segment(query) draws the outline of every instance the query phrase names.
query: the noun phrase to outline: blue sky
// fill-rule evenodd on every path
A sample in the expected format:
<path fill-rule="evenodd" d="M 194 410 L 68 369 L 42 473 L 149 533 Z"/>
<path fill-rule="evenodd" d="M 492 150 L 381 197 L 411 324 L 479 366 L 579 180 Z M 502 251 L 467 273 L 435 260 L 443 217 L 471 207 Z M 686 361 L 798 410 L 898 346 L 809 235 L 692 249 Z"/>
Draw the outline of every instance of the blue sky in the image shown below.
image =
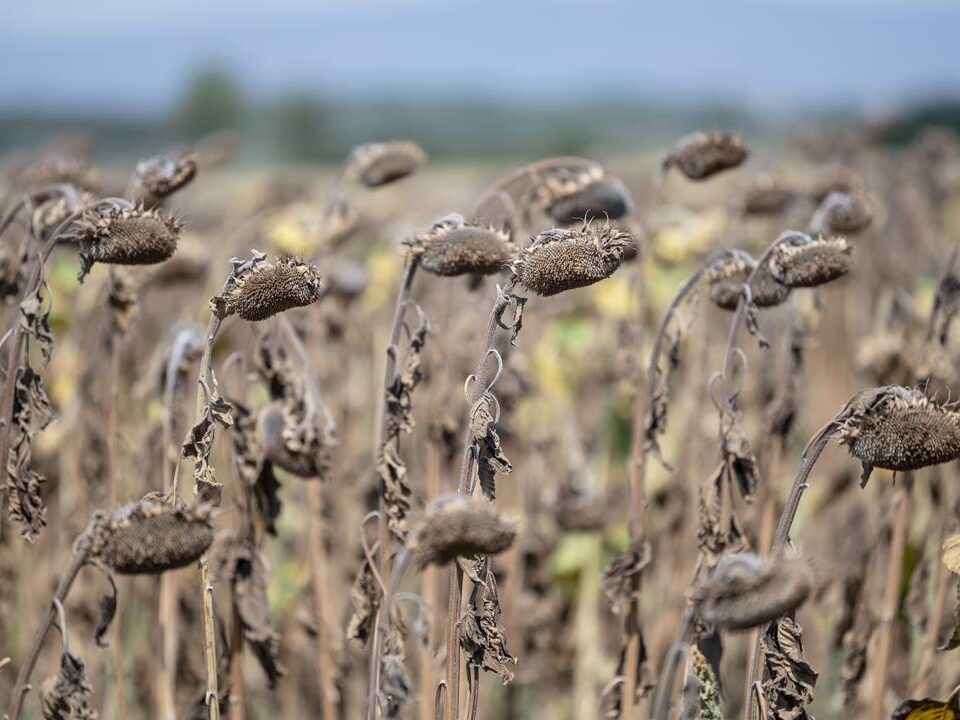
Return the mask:
<path fill-rule="evenodd" d="M 882 111 L 906 100 L 947 95 L 960 98 L 960 0 L 684 0 L 654 3 L 641 0 L 484 0 L 167 0 L 163 1 L 39 0 L 31 3 L 16 1 L 6 4 L 0 36 L 0 106 L 142 112 L 161 111 L 170 106 L 195 68 L 214 63 L 231 69 L 252 95 L 266 98 L 307 89 L 333 96 L 476 97 L 510 100 L 564 102 L 595 96 L 678 101 L 724 100 L 777 111 L 839 106 Z"/>

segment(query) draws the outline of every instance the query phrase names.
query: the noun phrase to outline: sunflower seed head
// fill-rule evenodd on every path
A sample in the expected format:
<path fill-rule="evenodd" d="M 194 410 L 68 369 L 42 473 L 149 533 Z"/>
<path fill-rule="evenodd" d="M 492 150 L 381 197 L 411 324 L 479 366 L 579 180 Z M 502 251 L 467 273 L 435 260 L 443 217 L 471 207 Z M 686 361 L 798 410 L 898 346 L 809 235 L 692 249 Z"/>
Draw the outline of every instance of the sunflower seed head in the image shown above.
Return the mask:
<path fill-rule="evenodd" d="M 506 232 L 489 226 L 475 225 L 467 222 L 459 214 L 451 214 L 437 221 L 427 231 L 416 236 L 407 243 L 412 253 L 419 256 L 421 265 L 427 271 L 441 276 L 476 275 L 494 274 L 501 271 L 517 250 Z"/>
<path fill-rule="evenodd" d="M 416 561 L 422 566 L 429 564 L 444 565 L 459 557 L 469 557 L 477 554 L 492 555 L 502 552 L 511 546 L 517 534 L 517 524 L 500 516 L 493 505 L 485 500 L 458 495 L 440 497 L 429 506 L 421 525 L 410 537 L 409 546 Z"/>
<path fill-rule="evenodd" d="M 170 258 L 176 251 L 181 224 L 168 215 L 157 211 L 134 207 L 120 207 L 112 205 L 87 210 L 76 224 L 75 235 L 80 245 L 81 272 L 79 276 L 81 281 L 95 262 L 123 265 L 149 265 L 162 262 Z"/>
<path fill-rule="evenodd" d="M 792 288 L 801 287 L 814 287 L 827 283 L 844 275 L 850 270 L 852 258 L 852 248 L 844 237 L 827 238 L 819 237 L 815 239 L 803 233 L 788 232 L 778 241 L 770 260 L 770 268 L 774 278 L 778 281 Z"/>
<path fill-rule="evenodd" d="M 960 414 L 927 398 L 921 391 L 897 385 L 889 385 L 862 391 L 849 400 L 836 418 L 838 441 L 864 464 L 864 483 L 871 467 L 899 471 L 913 470 L 950 461 L 960 456 Z"/>
<path fill-rule="evenodd" d="M 768 174 L 764 174 L 755 178 L 751 184 L 743 190 L 741 198 L 741 210 L 744 215 L 762 216 L 779 214 L 786 210 L 797 196 L 795 190 L 784 181 Z"/>
<path fill-rule="evenodd" d="M 186 153 L 175 159 L 170 159 L 162 155 L 140 161 L 135 169 L 134 180 L 138 201 L 150 207 L 154 207 L 162 200 L 186 185 L 195 177 L 197 170 L 197 157 L 195 153 Z"/>
<path fill-rule="evenodd" d="M 392 141 L 379 143 L 370 143 L 358 146 L 352 150 L 348 159 L 348 174 L 368 188 L 378 187 L 406 177 L 419 168 L 426 161 L 426 154 L 419 145 L 408 141 Z"/>
<path fill-rule="evenodd" d="M 752 553 L 724 554 L 707 579 L 692 589 L 691 598 L 703 620 L 722 630 L 743 630 L 759 626 L 796 609 L 808 598 L 813 585 L 813 576 L 808 564 L 801 558 L 774 557 L 762 559 Z"/>
<path fill-rule="evenodd" d="M 607 177 L 598 165 L 579 170 L 563 168 L 547 176 L 537 188 L 536 201 L 551 219 L 563 225 L 603 217 L 614 220 L 624 217 L 631 209 L 629 194 L 619 180 Z"/>
<path fill-rule="evenodd" d="M 300 478 L 319 478 L 324 476 L 329 460 L 323 450 L 300 446 L 296 441 L 296 430 L 303 418 L 295 414 L 288 402 L 276 401 L 261 409 L 257 419 L 258 435 L 265 458 L 275 465 Z"/>
<path fill-rule="evenodd" d="M 736 309 L 744 285 L 748 280 L 756 264 L 753 258 L 740 249 L 722 252 L 711 264 L 705 276 L 710 290 L 710 300 L 721 309 L 732 311 Z M 751 298 L 758 307 L 769 307 L 781 304 L 790 295 L 790 288 L 777 281 L 770 272 L 769 264 L 765 264 L 757 273 L 751 289 Z"/>
<path fill-rule="evenodd" d="M 38 205 L 32 214 L 31 227 L 34 235 L 41 238 L 45 238 L 71 215 L 75 212 L 85 208 L 92 207 L 96 200 L 92 194 L 84 192 L 73 196 L 66 194 L 54 196 Z"/>
<path fill-rule="evenodd" d="M 250 321 L 261 321 L 286 310 L 309 305 L 319 299 L 322 287 L 321 276 L 315 267 L 294 258 L 280 258 L 273 263 L 259 256 L 250 266 L 237 272 L 234 284 L 223 297 L 214 298 L 214 305 L 222 318 L 235 314 L 242 319 Z"/>
<path fill-rule="evenodd" d="M 94 546 L 93 553 L 120 574 L 155 574 L 187 565 L 198 559 L 211 545 L 214 532 L 211 524 L 212 508 L 205 505 L 175 509 L 154 500 L 144 500 L 125 506 L 108 516 Z"/>
<path fill-rule="evenodd" d="M 607 224 L 585 223 L 580 229 L 554 229 L 545 231 L 536 236 L 531 245 L 520 252 L 511 263 L 511 269 L 517 281 L 526 289 L 543 296 L 549 296 L 568 290 L 591 285 L 612 275 L 620 267 L 625 249 L 632 241 L 632 237 L 627 233 Z"/>
<path fill-rule="evenodd" d="M 682 138 L 666 156 L 663 162 L 664 171 L 675 166 L 690 180 L 704 180 L 719 172 L 739 166 L 745 161 L 749 153 L 747 146 L 739 137 L 728 133 L 712 132 L 708 133 L 696 133 Z"/>
<path fill-rule="evenodd" d="M 710 264 L 705 275 L 705 279 L 709 287 L 709 299 L 720 308 L 731 311 L 736 309 L 743 286 L 755 266 L 755 261 L 749 254 L 741 250 L 735 249 L 724 251 L 715 259 Z"/>
<path fill-rule="evenodd" d="M 829 194 L 821 203 L 810 222 L 810 228 L 815 233 L 836 233 L 855 234 L 863 231 L 872 223 L 874 212 L 872 202 L 865 193 L 855 193 L 851 194 L 834 192 Z"/>

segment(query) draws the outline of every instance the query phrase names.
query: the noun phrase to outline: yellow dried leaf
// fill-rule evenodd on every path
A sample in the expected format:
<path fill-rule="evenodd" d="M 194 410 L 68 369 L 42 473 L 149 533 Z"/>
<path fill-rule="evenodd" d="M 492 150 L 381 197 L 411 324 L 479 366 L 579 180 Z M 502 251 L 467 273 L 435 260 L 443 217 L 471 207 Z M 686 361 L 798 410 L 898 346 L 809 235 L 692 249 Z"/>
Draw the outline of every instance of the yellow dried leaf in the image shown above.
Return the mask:
<path fill-rule="evenodd" d="M 960 574 L 960 533 L 949 536 L 944 541 L 942 547 L 942 560 L 944 564 L 949 570 L 955 574 Z"/>

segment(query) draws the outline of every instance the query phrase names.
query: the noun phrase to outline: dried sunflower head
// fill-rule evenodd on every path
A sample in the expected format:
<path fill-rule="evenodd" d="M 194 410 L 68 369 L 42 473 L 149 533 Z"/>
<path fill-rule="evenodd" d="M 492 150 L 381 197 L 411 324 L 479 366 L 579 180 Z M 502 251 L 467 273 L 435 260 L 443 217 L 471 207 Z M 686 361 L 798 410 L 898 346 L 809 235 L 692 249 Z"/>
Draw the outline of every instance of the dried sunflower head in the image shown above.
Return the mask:
<path fill-rule="evenodd" d="M 836 233 L 855 234 L 863 231 L 871 224 L 874 214 L 872 202 L 865 193 L 844 193 L 832 192 L 820 204 L 810 222 L 810 228 L 813 233 Z"/>
<path fill-rule="evenodd" d="M 763 174 L 753 179 L 751 184 L 743 190 L 740 201 L 742 213 L 746 215 L 777 215 L 786 210 L 797 196 L 795 190 L 784 181 L 771 175 Z"/>
<path fill-rule="evenodd" d="M 813 584 L 812 574 L 806 562 L 799 558 L 774 557 L 763 559 L 749 552 L 723 555 L 709 577 L 693 589 L 691 597 L 702 619 L 722 630 L 743 630 L 759 626 L 796 609 L 808 598 Z"/>
<path fill-rule="evenodd" d="M 722 309 L 732 311 L 736 309 L 744 286 L 748 280 L 756 264 L 753 258 L 742 250 L 729 250 L 722 253 L 710 264 L 705 277 L 709 287 L 709 296 L 712 302 Z M 773 278 L 768 262 L 760 269 L 755 277 L 751 290 L 751 298 L 758 307 L 771 307 L 783 303 L 789 295 L 791 289 Z"/>
<path fill-rule="evenodd" d="M 82 193 L 72 193 L 56 194 L 39 204 L 35 209 L 31 218 L 31 231 L 36 237 L 45 239 L 62 223 L 74 213 L 85 208 L 92 207 L 96 201 L 92 194 L 84 192 Z"/>
<path fill-rule="evenodd" d="M 186 185 L 195 177 L 197 170 L 197 155 L 191 152 L 182 155 L 175 159 L 170 159 L 162 155 L 143 160 L 137 164 L 134 176 L 135 191 L 138 201 L 149 207 L 154 207 L 167 197 Z"/>
<path fill-rule="evenodd" d="M 861 481 L 865 483 L 873 467 L 897 471 L 909 471 L 950 461 L 960 457 L 960 414 L 929 399 L 921 391 L 897 385 L 888 385 L 862 391 L 850 399 L 835 419 L 838 441 L 847 447 L 851 454 L 861 460 L 864 471 Z"/>
<path fill-rule="evenodd" d="M 477 554 L 492 555 L 502 552 L 511 546 L 517 534 L 517 524 L 500 516 L 490 502 L 476 498 L 459 495 L 440 497 L 428 507 L 422 523 L 409 540 L 409 547 L 420 567 L 429 564 L 444 565 L 459 557 L 469 557 Z"/>
<path fill-rule="evenodd" d="M 721 171 L 736 167 L 745 161 L 749 153 L 747 146 L 739 137 L 731 134 L 715 132 L 707 133 L 693 133 L 682 138 L 666 156 L 663 162 L 664 171 L 675 166 L 690 180 L 704 180 Z"/>
<path fill-rule="evenodd" d="M 426 161 L 426 154 L 419 145 L 408 141 L 389 141 L 391 142 L 370 143 L 358 146 L 352 150 L 348 159 L 347 170 L 348 174 L 368 188 L 375 188 L 406 177 L 419 168 Z"/>
<path fill-rule="evenodd" d="M 620 181 L 606 176 L 600 166 L 592 165 L 584 169 L 561 169 L 547 176 L 538 187 L 536 193 L 537 203 L 552 220 L 562 224 L 568 224 L 601 217 L 615 220 L 624 217 L 630 210 L 631 205 L 629 195 Z"/>
<path fill-rule="evenodd" d="M 568 290 L 587 286 L 609 277 L 618 269 L 622 261 L 625 249 L 632 241 L 630 234 L 606 224 L 586 223 L 579 229 L 554 229 L 545 231 L 536 236 L 530 246 L 524 249 L 515 257 L 510 266 L 515 279 L 526 289 L 543 296 L 549 296 Z"/>
<path fill-rule="evenodd" d="M 311 428 L 299 427 L 303 416 L 295 413 L 291 402 L 275 401 L 262 409 L 258 415 L 257 424 L 258 436 L 264 452 L 264 457 L 275 465 L 300 478 L 323 478 L 329 462 L 328 449 L 319 444 L 302 441 L 301 434 Z"/>
<path fill-rule="evenodd" d="M 770 269 L 775 279 L 789 287 L 814 287 L 827 283 L 844 275 L 850 270 L 852 257 L 852 248 L 844 237 L 827 238 L 819 237 L 815 239 L 803 233 L 787 231 L 777 243 L 770 260 Z"/>
<path fill-rule="evenodd" d="M 426 232 L 416 235 L 407 244 L 413 254 L 419 256 L 421 266 L 429 272 L 440 276 L 477 275 L 490 275 L 501 271 L 513 255 L 516 249 L 508 233 L 492 227 L 470 224 L 459 214 L 451 214 L 435 222 Z"/>
<path fill-rule="evenodd" d="M 155 500 L 145 499 L 125 506 L 104 518 L 101 532 L 97 536 L 92 553 L 120 574 L 155 574 L 187 565 L 198 559 L 211 545 L 214 533 L 211 521 L 213 509 L 204 505 L 174 509 Z"/>
<path fill-rule="evenodd" d="M 281 258 L 273 262 L 268 262 L 263 254 L 256 254 L 254 260 L 239 267 L 235 273 L 230 287 L 223 294 L 213 298 L 212 303 L 215 311 L 223 318 L 235 314 L 242 319 L 250 321 L 261 321 L 287 310 L 312 304 L 320 298 L 322 284 L 320 274 L 315 267 L 294 258 Z"/>
<path fill-rule="evenodd" d="M 71 227 L 72 234 L 79 243 L 81 264 L 80 279 L 84 277 L 95 263 L 127 265 L 149 265 L 162 262 L 170 258 L 176 251 L 181 224 L 169 216 L 157 211 L 134 207 L 124 207 L 113 204 L 100 204 L 84 212 L 76 224 Z"/>

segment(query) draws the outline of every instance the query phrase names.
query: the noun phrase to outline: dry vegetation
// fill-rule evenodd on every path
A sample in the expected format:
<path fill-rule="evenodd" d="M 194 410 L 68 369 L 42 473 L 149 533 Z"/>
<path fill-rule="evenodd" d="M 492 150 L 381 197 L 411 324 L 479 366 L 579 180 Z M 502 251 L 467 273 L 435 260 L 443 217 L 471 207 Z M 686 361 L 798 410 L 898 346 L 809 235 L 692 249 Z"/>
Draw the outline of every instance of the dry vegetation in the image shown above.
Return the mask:
<path fill-rule="evenodd" d="M 960 460 L 960 371 L 951 326 L 960 304 L 960 142 L 932 127 L 903 149 L 875 147 L 866 132 L 812 136 L 774 156 L 720 132 L 682 138 L 661 160 L 552 158 L 490 177 L 479 167 L 431 169 L 423 149 L 407 141 L 356 147 L 333 177 L 290 171 L 269 175 L 230 167 L 230 149 L 213 139 L 184 154 L 141 161 L 132 175 L 93 166 L 86 143 L 73 137 L 5 161 L 0 189 L 0 286 L 6 330 L 0 352 L 0 456 L 7 458 L 0 498 L 0 697 L 9 720 L 28 718 L 557 718 L 750 719 L 960 717 L 959 648 Z"/>

